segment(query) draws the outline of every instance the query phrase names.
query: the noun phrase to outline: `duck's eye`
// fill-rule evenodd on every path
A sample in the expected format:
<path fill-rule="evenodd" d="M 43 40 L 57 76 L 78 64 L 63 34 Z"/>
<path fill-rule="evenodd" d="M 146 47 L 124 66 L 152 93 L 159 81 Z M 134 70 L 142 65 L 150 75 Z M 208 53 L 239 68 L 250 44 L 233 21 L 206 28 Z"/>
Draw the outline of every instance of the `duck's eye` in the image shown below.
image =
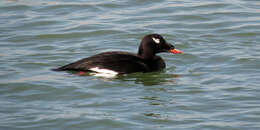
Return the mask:
<path fill-rule="evenodd" d="M 160 43 L 160 39 L 152 37 L 153 41 L 158 44 Z"/>

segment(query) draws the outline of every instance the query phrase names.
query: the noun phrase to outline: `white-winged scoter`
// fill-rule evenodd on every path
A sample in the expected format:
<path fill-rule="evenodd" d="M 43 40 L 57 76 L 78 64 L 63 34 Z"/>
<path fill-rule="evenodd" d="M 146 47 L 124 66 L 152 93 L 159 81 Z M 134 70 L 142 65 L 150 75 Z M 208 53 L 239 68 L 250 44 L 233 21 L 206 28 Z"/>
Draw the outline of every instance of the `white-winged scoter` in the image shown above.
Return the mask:
<path fill-rule="evenodd" d="M 165 68 L 165 63 L 163 59 L 159 56 L 155 55 L 158 53 L 163 52 L 178 54 L 177 53 L 181 54 L 182 52 L 178 50 L 172 45 L 166 42 L 165 40 L 161 35 L 157 34 L 150 34 L 145 36 L 142 40 L 137 54 L 127 52 L 117 51 L 106 52 L 94 55 L 90 57 L 86 58 L 80 60 L 61 67 L 54 69 L 56 71 L 75 71 L 86 72 L 90 71 L 99 73 L 114 74 L 112 75 L 120 74 L 124 74 L 138 72 L 148 72 L 157 71 L 161 70 Z"/>

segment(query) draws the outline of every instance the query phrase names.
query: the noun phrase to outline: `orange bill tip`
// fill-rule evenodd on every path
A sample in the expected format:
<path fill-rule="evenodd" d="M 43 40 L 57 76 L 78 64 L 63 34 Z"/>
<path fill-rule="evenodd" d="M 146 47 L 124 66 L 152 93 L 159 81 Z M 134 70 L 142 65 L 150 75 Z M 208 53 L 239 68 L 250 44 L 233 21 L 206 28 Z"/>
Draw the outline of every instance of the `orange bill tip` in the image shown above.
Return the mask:
<path fill-rule="evenodd" d="M 183 54 L 182 51 L 175 49 L 171 49 L 170 52 L 176 54 Z"/>

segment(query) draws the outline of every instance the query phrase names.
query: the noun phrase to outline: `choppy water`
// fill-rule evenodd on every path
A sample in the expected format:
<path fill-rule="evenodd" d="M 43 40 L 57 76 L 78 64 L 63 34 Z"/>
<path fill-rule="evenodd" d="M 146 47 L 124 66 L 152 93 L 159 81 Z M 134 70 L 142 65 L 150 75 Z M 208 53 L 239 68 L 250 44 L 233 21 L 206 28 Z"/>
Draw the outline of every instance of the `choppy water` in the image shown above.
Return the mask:
<path fill-rule="evenodd" d="M 159 129 L 178 130 L 182 129 L 193 130 L 209 129 L 224 130 L 253 130 L 260 129 L 260 20 L 260 0 L 173 0 L 131 0 L 121 1 L 115 0 L 99 1 L 91 0 L 87 1 L 81 0 L 0 0 L 0 130 L 27 129 L 51 129 L 55 130 L 60 129 L 134 129 Z M 183 55 L 160 54 L 167 63 L 166 71 L 150 73 L 137 73 L 110 79 L 100 78 L 93 76 L 81 76 L 60 72 L 54 72 L 50 69 L 102 52 L 114 50 L 121 50 L 136 52 L 141 39 L 145 34 L 158 33 L 163 35 L 168 42 L 172 43 L 179 49 L 183 51 Z"/>

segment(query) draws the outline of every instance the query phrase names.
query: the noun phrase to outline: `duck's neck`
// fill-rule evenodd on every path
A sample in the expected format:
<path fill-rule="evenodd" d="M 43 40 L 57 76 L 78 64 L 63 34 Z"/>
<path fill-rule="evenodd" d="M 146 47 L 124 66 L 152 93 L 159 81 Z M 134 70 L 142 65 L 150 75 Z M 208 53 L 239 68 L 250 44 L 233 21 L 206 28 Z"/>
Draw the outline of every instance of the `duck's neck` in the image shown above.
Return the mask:
<path fill-rule="evenodd" d="M 139 56 L 146 60 L 152 60 L 154 58 L 155 54 L 153 54 L 152 50 L 148 49 L 143 49 L 142 45 L 141 47 L 140 45 L 138 52 L 138 56 Z"/>

